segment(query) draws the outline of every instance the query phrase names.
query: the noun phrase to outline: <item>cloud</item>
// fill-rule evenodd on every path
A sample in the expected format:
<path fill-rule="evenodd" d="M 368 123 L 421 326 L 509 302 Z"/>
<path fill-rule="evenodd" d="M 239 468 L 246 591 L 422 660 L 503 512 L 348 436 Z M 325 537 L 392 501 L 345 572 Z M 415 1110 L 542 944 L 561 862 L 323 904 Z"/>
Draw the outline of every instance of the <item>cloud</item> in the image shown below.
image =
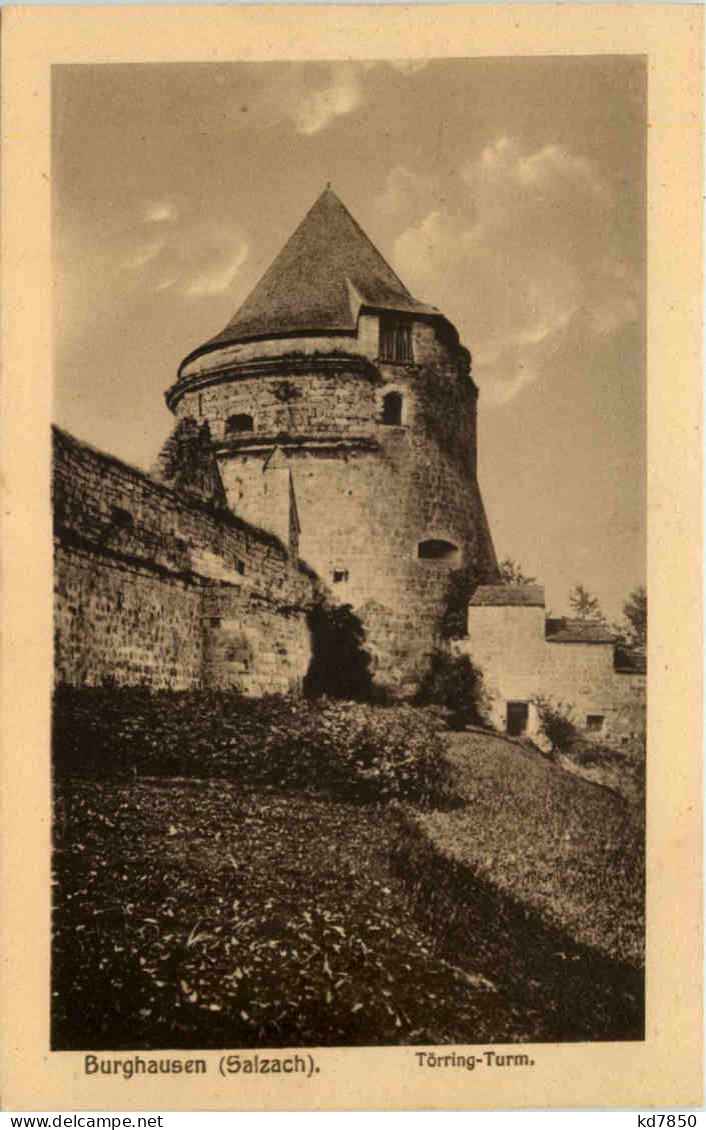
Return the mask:
<path fill-rule="evenodd" d="M 363 89 L 360 79 L 360 69 L 354 65 L 330 66 L 326 83 L 313 90 L 299 90 L 299 97 L 292 98 L 284 110 L 294 123 L 297 132 L 309 136 L 316 134 L 323 130 L 339 117 L 351 113 L 363 102 Z"/>
<path fill-rule="evenodd" d="M 579 319 L 587 331 L 598 337 L 610 335 L 640 315 L 640 284 L 635 269 L 619 255 L 620 240 L 615 218 L 619 199 L 613 187 L 588 160 L 555 143 L 524 154 L 511 138 L 501 138 L 461 166 L 460 174 L 465 193 L 455 211 L 435 207 L 423 212 L 401 232 L 394 246 L 393 262 L 404 280 L 419 295 L 443 309 L 457 325 L 474 353 L 474 369 L 487 402 L 506 403 L 543 375 L 569 327 Z M 383 195 L 389 203 L 397 196 L 401 212 L 409 206 L 409 188 L 416 183 L 397 168 Z"/>
<path fill-rule="evenodd" d="M 178 212 L 176 206 L 171 201 L 166 200 L 153 202 L 145 206 L 142 216 L 143 223 L 160 223 L 173 221 L 177 218 Z"/>
<path fill-rule="evenodd" d="M 142 239 L 135 241 L 135 246 L 127 254 L 123 260 L 123 266 L 130 270 L 139 270 L 155 259 L 161 252 L 165 244 L 165 240 L 161 237 L 155 238 Z"/>
<path fill-rule="evenodd" d="M 404 222 L 405 218 L 412 219 L 413 215 L 417 215 L 430 205 L 433 198 L 434 179 L 430 176 L 412 171 L 399 164 L 388 173 L 384 187 L 374 200 L 374 207 L 383 216 L 396 217 L 399 222 Z"/>
<path fill-rule="evenodd" d="M 150 223 L 160 223 L 160 234 L 156 236 L 150 232 L 131 232 L 126 241 L 128 249 L 122 260 L 122 268 L 134 276 L 133 285 L 156 293 L 169 290 L 191 298 L 221 294 L 231 286 L 250 253 L 248 241 L 238 227 L 226 219 L 219 220 L 190 217 L 179 218 L 176 209 L 172 207 L 168 215 L 166 205 L 149 205 L 142 213 L 142 220 L 150 212 L 152 216 Z"/>
<path fill-rule="evenodd" d="M 246 242 L 240 241 L 225 248 L 213 255 L 204 263 L 191 273 L 190 281 L 181 287 L 183 293 L 189 296 L 208 296 L 222 293 L 230 287 L 248 257 L 249 250 Z"/>
<path fill-rule="evenodd" d="M 229 100 L 227 111 L 231 128 L 235 130 L 251 129 L 266 130 L 278 127 L 286 123 L 303 137 L 314 137 L 365 104 L 369 96 L 365 74 L 383 63 L 341 61 L 333 63 L 286 64 L 267 72 L 267 77 L 253 83 L 246 99 L 242 94 Z"/>

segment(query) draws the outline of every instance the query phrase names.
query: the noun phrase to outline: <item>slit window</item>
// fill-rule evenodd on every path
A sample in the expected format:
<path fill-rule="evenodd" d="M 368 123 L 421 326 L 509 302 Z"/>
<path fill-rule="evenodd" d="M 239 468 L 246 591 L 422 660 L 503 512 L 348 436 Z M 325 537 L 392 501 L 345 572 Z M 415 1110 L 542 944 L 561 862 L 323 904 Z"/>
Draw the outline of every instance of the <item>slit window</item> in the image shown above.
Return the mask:
<path fill-rule="evenodd" d="M 381 316 L 380 323 L 379 354 L 380 360 L 397 363 L 413 363 L 412 334 L 412 327 L 411 323 L 388 318 Z"/>
<path fill-rule="evenodd" d="M 603 730 L 604 722 L 604 716 L 600 715 L 586 715 L 586 731 L 592 733 L 599 733 Z"/>
<path fill-rule="evenodd" d="M 459 555 L 458 547 L 452 542 L 442 539 L 435 539 L 424 540 L 418 544 L 418 558 L 422 560 L 438 562 L 453 562 L 457 560 Z"/>
<path fill-rule="evenodd" d="M 132 514 L 127 510 L 118 506 L 111 506 L 111 522 L 115 527 L 123 529 L 128 529 L 132 528 L 134 523 Z"/>
<path fill-rule="evenodd" d="M 383 405 L 382 424 L 389 426 L 401 426 L 402 422 L 402 411 L 403 399 L 401 394 L 396 392 L 390 392 L 383 398 Z"/>
<path fill-rule="evenodd" d="M 231 435 L 245 433 L 253 431 L 253 417 L 248 414 L 234 414 L 227 419 L 225 431 L 227 435 Z"/>

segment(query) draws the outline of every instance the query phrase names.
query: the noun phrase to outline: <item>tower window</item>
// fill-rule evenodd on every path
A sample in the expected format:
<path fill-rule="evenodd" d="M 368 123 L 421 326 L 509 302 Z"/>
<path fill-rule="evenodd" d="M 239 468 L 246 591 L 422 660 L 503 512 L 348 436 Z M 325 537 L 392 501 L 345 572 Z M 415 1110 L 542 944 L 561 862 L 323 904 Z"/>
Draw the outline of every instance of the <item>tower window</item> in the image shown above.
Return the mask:
<path fill-rule="evenodd" d="M 227 435 L 250 432 L 253 431 L 253 417 L 248 414 L 234 414 L 227 419 L 225 431 Z"/>
<path fill-rule="evenodd" d="M 385 317 L 380 318 L 379 356 L 381 361 L 400 363 L 413 363 L 412 334 L 412 323 L 399 321 Z"/>
<path fill-rule="evenodd" d="M 125 529 L 129 529 L 133 527 L 134 523 L 132 514 L 124 508 L 117 506 L 111 506 L 111 520 L 113 525 L 118 528 Z"/>
<path fill-rule="evenodd" d="M 442 539 L 429 539 L 418 543 L 418 558 L 421 560 L 444 562 L 451 562 L 456 561 L 459 555 L 458 547 L 452 542 Z"/>
<path fill-rule="evenodd" d="M 604 720 L 604 716 L 600 715 L 587 715 L 586 720 L 586 732 L 599 733 L 603 730 Z"/>
<path fill-rule="evenodd" d="M 340 568 L 333 570 L 333 583 L 340 583 L 347 582 L 349 578 L 349 573 L 348 569 Z"/>
<path fill-rule="evenodd" d="M 401 394 L 396 392 L 390 392 L 383 398 L 383 407 L 382 424 L 390 426 L 401 426 L 402 422 L 402 409 L 403 399 Z"/>

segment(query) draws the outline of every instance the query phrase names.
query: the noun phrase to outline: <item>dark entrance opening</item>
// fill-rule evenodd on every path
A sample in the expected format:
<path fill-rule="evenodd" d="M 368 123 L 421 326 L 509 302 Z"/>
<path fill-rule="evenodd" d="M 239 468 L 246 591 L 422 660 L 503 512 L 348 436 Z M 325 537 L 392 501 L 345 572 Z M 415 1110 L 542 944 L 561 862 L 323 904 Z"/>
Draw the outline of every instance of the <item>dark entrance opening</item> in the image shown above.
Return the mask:
<path fill-rule="evenodd" d="M 507 702 L 507 733 L 512 736 L 520 736 L 526 732 L 528 721 L 528 702 Z"/>
<path fill-rule="evenodd" d="M 384 425 L 391 426 L 401 426 L 402 420 L 402 398 L 401 394 L 394 392 L 390 392 L 384 397 L 383 404 L 383 412 L 382 421 Z"/>

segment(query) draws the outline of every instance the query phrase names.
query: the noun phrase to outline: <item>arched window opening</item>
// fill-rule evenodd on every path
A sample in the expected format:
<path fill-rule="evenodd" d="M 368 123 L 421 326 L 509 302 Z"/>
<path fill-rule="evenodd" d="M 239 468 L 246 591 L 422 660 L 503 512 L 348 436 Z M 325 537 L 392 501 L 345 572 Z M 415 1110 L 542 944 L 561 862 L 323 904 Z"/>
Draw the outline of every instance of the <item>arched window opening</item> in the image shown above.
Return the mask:
<path fill-rule="evenodd" d="M 402 422 L 402 411 L 403 399 L 401 394 L 396 392 L 390 392 L 383 398 L 383 407 L 382 424 L 389 426 L 401 426 Z"/>
<path fill-rule="evenodd" d="M 457 561 L 459 554 L 459 548 L 453 543 L 443 539 L 434 538 L 423 541 L 418 544 L 418 559 L 423 560 L 451 563 Z"/>
<path fill-rule="evenodd" d="M 234 414 L 229 417 L 227 421 L 225 430 L 227 435 L 242 433 L 253 431 L 253 417 L 248 414 Z"/>

